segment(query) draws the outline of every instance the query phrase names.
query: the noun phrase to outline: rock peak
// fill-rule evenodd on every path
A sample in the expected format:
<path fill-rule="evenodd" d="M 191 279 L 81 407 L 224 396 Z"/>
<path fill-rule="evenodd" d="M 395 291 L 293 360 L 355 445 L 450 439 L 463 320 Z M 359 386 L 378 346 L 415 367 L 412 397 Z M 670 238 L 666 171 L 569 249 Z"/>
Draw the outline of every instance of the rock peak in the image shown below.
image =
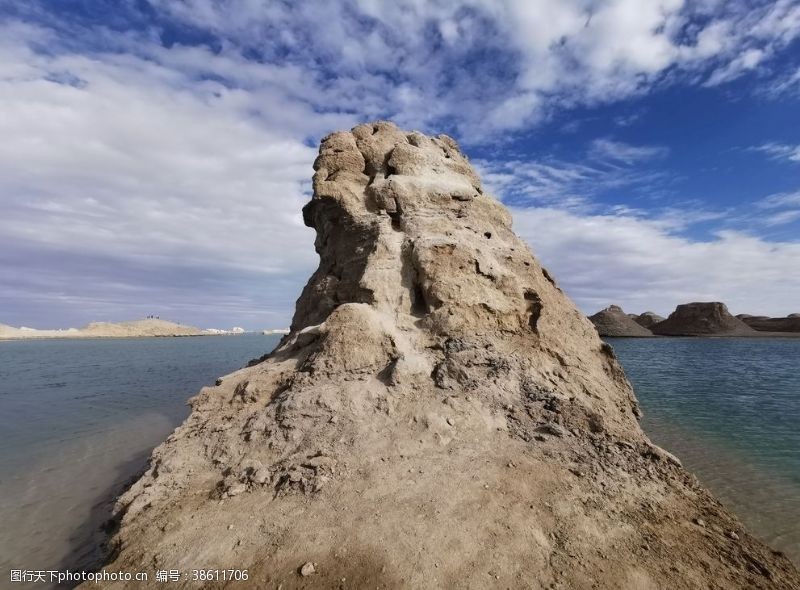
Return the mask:
<path fill-rule="evenodd" d="M 360 343 L 369 338 L 371 352 L 384 351 L 391 380 L 418 379 L 423 383 L 434 373 L 454 387 L 467 385 L 467 380 L 450 377 L 466 374 L 456 354 L 444 345 L 450 338 L 472 352 L 459 355 L 488 363 L 501 362 L 509 368 L 510 390 L 518 391 L 523 381 L 560 390 L 586 412 L 581 423 L 614 424 L 620 432 L 633 426 L 637 403 L 616 361 L 583 317 L 511 229 L 511 216 L 502 204 L 482 190 L 480 180 L 454 140 L 446 136 L 428 137 L 418 132 L 407 133 L 389 122 L 376 122 L 324 137 L 314 167 L 314 196 L 304 209 L 305 223 L 317 231 L 315 244 L 321 263 L 301 294 L 292 324 L 294 334 L 320 326 L 345 334 L 358 326 Z M 583 371 L 565 371 L 563 367 L 579 365 Z M 479 382 L 486 377 L 474 375 L 471 382 Z M 382 343 L 388 339 L 395 344 L 387 348 Z"/>
<path fill-rule="evenodd" d="M 427 313 L 444 305 L 433 285 L 425 284 L 425 277 L 418 272 L 424 265 L 415 254 L 415 243 L 437 241 L 430 245 L 445 253 L 453 242 L 441 228 L 458 218 L 476 234 L 485 225 L 484 239 L 492 239 L 490 228 L 510 228 L 510 216 L 491 198 L 472 204 L 482 193 L 479 178 L 452 139 L 443 135 L 430 138 L 418 132 L 406 133 L 392 123 L 382 121 L 355 127 L 352 131 L 334 133 L 322 139 L 313 179 L 314 196 L 303 210 L 305 224 L 317 231 L 316 247 L 321 259 L 320 268 L 311 279 L 298 303 L 292 327 L 297 329 L 320 322 L 337 306 L 343 303 L 366 303 L 388 311 Z M 481 220 L 479 215 L 488 215 L 489 219 Z"/>

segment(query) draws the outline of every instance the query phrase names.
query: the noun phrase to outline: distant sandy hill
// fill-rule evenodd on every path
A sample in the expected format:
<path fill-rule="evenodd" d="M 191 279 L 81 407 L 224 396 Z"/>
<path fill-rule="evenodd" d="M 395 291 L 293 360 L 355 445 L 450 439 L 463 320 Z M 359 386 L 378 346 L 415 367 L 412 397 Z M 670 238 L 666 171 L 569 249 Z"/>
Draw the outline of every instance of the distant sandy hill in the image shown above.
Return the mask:
<path fill-rule="evenodd" d="M 616 305 L 612 305 L 589 317 L 590 321 L 594 324 L 598 332 L 602 336 L 619 337 L 650 337 L 654 335 L 646 328 L 642 326 L 629 316 L 625 314 L 621 307 Z"/>
<path fill-rule="evenodd" d="M 80 329 L 73 328 L 58 330 L 41 330 L 22 327 L 17 329 L 0 323 L 0 339 L 72 338 L 114 338 L 137 337 L 167 337 L 208 335 L 209 333 L 196 327 L 188 326 L 160 319 L 144 319 L 140 320 L 118 323 L 102 322 L 93 322 Z"/>

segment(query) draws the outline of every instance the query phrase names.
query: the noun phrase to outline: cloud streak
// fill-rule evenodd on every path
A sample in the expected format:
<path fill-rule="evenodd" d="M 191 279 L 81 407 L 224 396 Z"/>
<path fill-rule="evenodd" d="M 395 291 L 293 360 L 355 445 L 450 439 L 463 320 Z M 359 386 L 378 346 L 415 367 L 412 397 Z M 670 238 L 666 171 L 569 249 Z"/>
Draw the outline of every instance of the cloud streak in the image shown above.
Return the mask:
<path fill-rule="evenodd" d="M 790 145 L 772 142 L 754 148 L 755 150 L 766 154 L 773 159 L 778 160 L 784 160 L 792 162 L 800 162 L 800 145 Z"/>

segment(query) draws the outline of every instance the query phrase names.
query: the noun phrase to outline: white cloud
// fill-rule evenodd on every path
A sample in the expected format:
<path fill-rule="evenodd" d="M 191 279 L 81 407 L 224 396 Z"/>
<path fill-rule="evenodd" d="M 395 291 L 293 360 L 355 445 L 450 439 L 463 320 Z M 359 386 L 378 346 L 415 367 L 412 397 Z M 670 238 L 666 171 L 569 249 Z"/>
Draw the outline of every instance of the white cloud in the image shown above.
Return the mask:
<path fill-rule="evenodd" d="M 771 98 L 778 98 L 796 93 L 800 90 L 800 67 L 797 67 L 794 71 L 779 77 L 766 84 L 761 90 L 761 94 Z"/>
<path fill-rule="evenodd" d="M 510 157 L 473 161 L 488 189 L 512 202 L 524 201 L 528 205 L 551 205 L 566 209 L 595 210 L 592 198 L 602 192 L 618 188 L 660 184 L 663 188 L 668 182 L 668 174 L 656 168 L 645 166 L 647 162 L 667 156 L 669 150 L 665 147 L 634 145 L 603 138 L 592 141 L 585 154 L 576 154 L 576 160 L 567 160 L 550 157 Z M 654 198 L 658 191 L 651 187 L 647 192 Z"/>
<path fill-rule="evenodd" d="M 708 24 L 696 31 L 694 44 L 680 47 L 680 61 L 685 64 L 709 63 L 714 67 L 706 81 L 706 86 L 715 86 L 729 82 L 767 63 L 773 56 L 796 40 L 800 35 L 800 4 L 795 0 L 778 0 L 761 4 L 749 4 L 742 2 L 713 2 L 705 6 L 701 4 L 694 6 L 698 14 L 711 18 Z"/>
<path fill-rule="evenodd" d="M 770 212 L 760 217 L 761 222 L 768 226 L 779 226 L 789 224 L 800 219 L 800 191 L 789 193 L 781 193 L 770 195 L 756 202 L 758 208 Z"/>
<path fill-rule="evenodd" d="M 754 69 L 768 56 L 763 50 L 756 48 L 752 48 L 747 50 L 724 66 L 714 71 L 707 81 L 707 85 L 714 86 L 730 81 L 739 77 L 746 72 Z"/>
<path fill-rule="evenodd" d="M 800 162 L 800 145 L 791 145 L 772 142 L 753 148 L 753 149 L 767 154 L 774 159 L 782 160 L 786 160 L 794 162 Z"/>
<path fill-rule="evenodd" d="M 734 313 L 752 313 L 778 316 L 800 311 L 796 295 L 800 290 L 800 242 L 769 242 L 740 232 L 722 231 L 709 241 L 695 241 L 674 233 L 663 222 L 622 215 L 579 215 L 552 208 L 522 209 L 513 209 L 516 231 L 533 246 L 534 252 L 551 271 L 565 291 L 576 300 L 585 312 L 592 313 L 612 303 L 620 304 L 628 312 L 655 311 L 663 315 L 672 311 L 677 304 L 692 301 L 725 301 Z"/>
<path fill-rule="evenodd" d="M 665 147 L 661 146 L 637 146 L 605 138 L 595 140 L 592 144 L 591 154 L 599 158 L 612 160 L 621 162 L 628 165 L 638 162 L 666 156 L 669 150 Z"/>
<path fill-rule="evenodd" d="M 784 211 L 770 215 L 764 218 L 764 223 L 769 226 L 786 225 L 800 219 L 800 209 L 793 210 Z"/>
<path fill-rule="evenodd" d="M 780 193 L 769 196 L 763 199 L 758 203 L 760 207 L 770 209 L 774 208 L 795 206 L 800 207 L 800 191 L 788 193 Z"/>
<path fill-rule="evenodd" d="M 303 143 L 306 136 L 331 122 L 315 116 L 313 109 L 276 94 L 266 101 L 273 117 L 252 115 L 261 96 L 206 81 L 197 83 L 190 71 L 128 54 L 87 56 L 70 53 L 38 54 L 27 46 L 31 40 L 57 42 L 41 30 L 19 27 L 5 30 L 0 51 L 0 127 L 5 140 L 0 147 L 0 192 L 4 214 L 0 218 L 0 250 L 4 250 L 3 274 L 32 287 L 27 297 L 3 291 L 4 296 L 19 304 L 44 297 L 25 271 L 42 272 L 32 261 L 47 251 L 52 261 L 50 298 L 65 304 L 79 300 L 98 306 L 109 292 L 129 307 L 150 279 L 154 281 L 144 308 L 192 298 L 187 287 L 175 296 L 169 291 L 179 280 L 168 269 L 197 279 L 196 304 L 203 298 L 198 285 L 223 276 L 234 282 L 249 282 L 254 275 L 275 286 L 292 276 L 293 288 L 309 274 L 315 263 L 312 232 L 302 226 L 300 210 L 306 200 L 315 150 Z M 249 319 L 274 302 L 239 300 L 234 313 Z M 221 293 L 193 318 L 196 322 L 217 312 L 227 295 Z M 75 271 L 79 259 L 97 260 L 92 269 Z M 284 307 L 278 310 L 285 321 L 288 312 L 284 295 L 274 294 Z M 58 274 L 61 260 L 70 262 L 62 271 L 73 275 L 71 282 Z M 81 279 L 77 272 L 97 273 L 101 268 L 106 273 Z M 303 126 L 291 122 L 293 117 L 314 122 Z M 149 275 L 132 270 L 143 265 L 152 269 Z"/>
<path fill-rule="evenodd" d="M 606 102 L 646 92 L 669 72 L 671 80 L 708 74 L 709 84 L 720 84 L 761 66 L 799 35 L 800 5 L 794 0 L 779 0 L 769 6 L 750 6 L 744 3 L 688 2 L 681 0 L 543 0 L 533 3 L 526 0 L 385 1 L 377 0 L 341 0 L 316 4 L 263 2 L 250 0 L 149 0 L 160 12 L 223 37 L 229 45 L 257 52 L 269 64 L 280 58 L 304 67 L 308 76 L 336 73 L 325 89 L 338 107 L 386 116 L 422 128 L 447 121 L 455 125 L 462 137 L 479 138 L 492 133 L 523 128 L 564 106 Z M 398 88 L 412 87 L 418 92 L 413 102 L 398 101 Z M 457 116 L 442 104 L 460 105 Z"/>

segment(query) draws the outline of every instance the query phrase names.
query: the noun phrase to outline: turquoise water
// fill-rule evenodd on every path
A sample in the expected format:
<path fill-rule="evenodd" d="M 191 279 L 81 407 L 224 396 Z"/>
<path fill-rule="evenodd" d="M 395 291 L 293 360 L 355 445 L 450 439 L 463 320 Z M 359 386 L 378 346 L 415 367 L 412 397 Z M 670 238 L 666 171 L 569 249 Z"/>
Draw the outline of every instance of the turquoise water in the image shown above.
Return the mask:
<path fill-rule="evenodd" d="M 274 348 L 278 336 L 247 335 L 232 337 L 0 342 L 0 587 L 9 580 L 8 569 L 58 569 L 88 567 L 99 558 L 98 543 L 104 538 L 99 526 L 109 517 L 111 501 L 145 465 L 148 454 L 188 415 L 186 401 L 202 387 Z M 673 339 L 609 339 L 630 377 L 645 412 L 643 425 L 653 440 L 672 451 L 761 537 L 800 562 L 800 340 Z"/>
<path fill-rule="evenodd" d="M 246 335 L 184 338 L 61 340 L 0 342 L 0 546 L 0 588 L 9 582 L 9 568 L 43 570 L 90 567 L 99 557 L 98 542 L 104 538 L 99 526 L 110 516 L 110 500 L 121 491 L 132 476 L 141 471 L 152 448 L 161 442 L 188 414 L 187 400 L 205 386 L 271 350 L 279 340 L 278 336 Z"/>
<path fill-rule="evenodd" d="M 638 339 L 608 338 L 634 387 L 645 414 L 642 424 L 652 440 L 679 456 L 688 468 L 748 525 L 752 532 L 800 563 L 800 339 L 712 339 L 684 338 Z"/>

